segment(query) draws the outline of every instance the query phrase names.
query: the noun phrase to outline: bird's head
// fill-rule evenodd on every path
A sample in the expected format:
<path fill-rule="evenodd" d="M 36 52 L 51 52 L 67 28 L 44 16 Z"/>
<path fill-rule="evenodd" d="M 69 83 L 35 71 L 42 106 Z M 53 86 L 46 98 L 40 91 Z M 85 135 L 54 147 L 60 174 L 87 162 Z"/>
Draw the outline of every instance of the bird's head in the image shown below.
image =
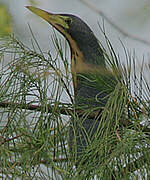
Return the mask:
<path fill-rule="evenodd" d="M 78 17 L 71 14 L 56 14 L 48 12 L 32 6 L 26 6 L 28 9 L 45 20 L 61 33 L 67 40 L 69 43 L 71 50 L 72 60 L 76 60 L 72 62 L 73 67 L 72 71 L 78 72 L 89 71 L 89 64 L 91 65 L 95 65 L 100 64 L 105 65 L 102 49 L 101 49 L 97 40 L 92 31 L 86 23 Z M 90 67 L 90 71 L 92 69 L 93 71 L 93 67 Z M 75 65 L 76 67 L 73 66 Z"/>
<path fill-rule="evenodd" d="M 73 39 L 75 38 L 76 40 L 77 33 L 81 32 L 82 33 L 91 34 L 92 32 L 85 22 L 80 19 L 79 17 L 69 14 L 57 14 L 51 13 L 35 7 L 31 6 L 26 6 L 28 9 L 45 20 L 55 28 L 68 39 L 67 37 L 68 33 Z"/>

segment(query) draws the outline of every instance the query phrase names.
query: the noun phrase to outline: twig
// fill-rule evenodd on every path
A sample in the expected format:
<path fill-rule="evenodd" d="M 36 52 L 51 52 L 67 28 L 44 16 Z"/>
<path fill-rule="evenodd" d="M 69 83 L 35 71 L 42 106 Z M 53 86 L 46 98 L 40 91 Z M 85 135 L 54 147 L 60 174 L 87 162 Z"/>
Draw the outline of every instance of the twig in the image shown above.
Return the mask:
<path fill-rule="evenodd" d="M 121 138 L 118 131 L 116 129 L 116 135 L 119 141 L 121 141 Z"/>
<path fill-rule="evenodd" d="M 0 107 L 6 108 L 9 107 L 13 107 L 11 106 L 15 107 L 28 110 L 32 110 L 39 111 L 43 110 L 42 106 L 39 105 L 29 104 L 16 103 L 3 101 L 4 102 L 0 102 Z M 59 107 L 59 112 L 64 115 L 70 115 L 74 112 L 72 111 L 74 110 L 66 108 L 62 107 Z M 56 106 L 50 105 L 52 106 L 48 105 L 48 113 L 49 113 L 53 112 L 53 108 Z"/>
<path fill-rule="evenodd" d="M 55 109 L 55 113 L 59 113 L 65 115 L 73 115 L 74 113 L 74 112 L 80 116 L 84 115 L 86 113 L 87 116 L 87 110 L 75 109 L 75 112 L 73 108 L 70 108 L 62 106 L 58 106 L 57 110 L 55 105 L 49 105 L 48 103 L 47 107 L 48 107 L 48 111 L 46 112 L 50 113 L 54 113 L 54 107 Z M 17 103 L 3 101 L 1 102 L 0 103 L 0 107 L 6 108 L 9 107 L 13 107 L 29 110 L 40 111 L 44 111 L 43 106 L 31 104 Z M 93 111 L 95 112 L 91 112 L 88 116 L 88 117 L 95 118 L 100 111 Z M 45 108 L 45 112 L 47 109 L 47 108 Z"/>
<path fill-rule="evenodd" d="M 89 8 L 100 15 L 101 16 L 112 26 L 124 36 L 130 38 L 130 39 L 138 41 L 147 45 L 150 45 L 150 42 L 148 41 L 133 35 L 132 33 L 132 35 L 125 31 L 120 27 L 116 24 L 115 23 L 114 21 L 101 10 L 99 9 L 95 6 L 90 3 L 86 0 L 79 0 Z"/>
<path fill-rule="evenodd" d="M 79 109 L 78 108 L 76 109 L 66 107 L 58 106 L 57 110 L 56 107 L 57 106 L 51 105 L 47 105 L 48 109 L 48 113 L 52 113 L 53 112 L 54 114 L 54 107 L 55 109 L 55 113 L 59 113 L 65 115 L 70 115 L 70 116 L 74 114 L 75 113 L 77 113 L 75 114 L 79 116 L 83 116 L 86 115 L 87 117 L 87 110 Z M 13 107 L 29 110 L 39 111 L 39 112 L 44 110 L 43 107 L 43 106 L 31 104 L 16 103 L 3 101 L 4 102 L 0 102 L 0 107 L 5 108 L 9 107 Z M 92 118 L 96 118 L 98 114 L 99 114 L 103 111 L 102 110 L 101 108 L 98 112 L 98 110 L 96 111 L 92 111 L 92 112 L 88 114 L 88 117 Z M 139 126 L 140 130 L 141 130 L 146 133 L 149 133 L 150 132 L 150 128 L 146 127 L 143 127 L 143 126 L 139 124 Z M 126 119 L 125 121 L 121 121 L 121 124 L 124 126 L 126 126 L 133 123 L 131 121 Z M 47 110 L 46 108 L 45 111 Z"/>
<path fill-rule="evenodd" d="M 1 140 L 2 138 L 2 143 L 1 141 L 0 145 L 6 144 L 4 143 L 17 139 L 22 136 L 24 135 L 21 134 L 19 135 L 18 135 L 14 137 L 7 139 L 3 139 L 5 138 L 0 137 Z"/>
<path fill-rule="evenodd" d="M 56 162 L 67 162 L 68 160 L 68 158 L 60 158 L 58 159 L 54 159 L 51 161 Z M 51 162 L 47 160 L 41 160 L 40 163 L 45 164 L 50 164 Z"/>
<path fill-rule="evenodd" d="M 130 163 L 127 164 L 124 168 L 120 169 L 119 174 L 123 174 L 122 175 L 124 178 L 129 171 L 131 172 L 129 173 L 132 173 L 138 169 L 139 169 L 139 164 L 142 164 L 144 166 L 145 163 L 146 165 L 147 159 L 145 156 L 142 156 L 140 157 L 134 161 Z"/>

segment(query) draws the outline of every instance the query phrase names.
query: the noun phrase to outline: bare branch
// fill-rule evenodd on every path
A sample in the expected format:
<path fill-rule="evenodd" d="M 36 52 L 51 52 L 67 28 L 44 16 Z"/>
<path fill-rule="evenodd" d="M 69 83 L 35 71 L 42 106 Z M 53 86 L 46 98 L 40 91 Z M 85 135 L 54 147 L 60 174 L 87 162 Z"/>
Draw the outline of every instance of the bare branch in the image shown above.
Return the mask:
<path fill-rule="evenodd" d="M 40 111 L 43 110 L 42 106 L 38 105 L 30 104 L 17 103 L 2 101 L 4 102 L 0 102 L 0 107 L 6 108 L 9 107 L 13 107 L 11 106 L 15 107 L 28 110 Z M 63 107 L 59 107 L 59 112 L 64 115 L 71 115 L 72 111 L 73 113 L 72 109 L 70 109 Z M 54 107 L 55 106 L 51 105 L 53 106 L 48 105 L 48 113 L 54 112 L 52 111 Z"/>
<path fill-rule="evenodd" d="M 83 115 L 90 117 L 90 118 L 94 118 L 99 117 L 103 110 L 104 109 L 100 109 L 96 111 L 89 112 L 87 110 L 81 109 L 75 108 L 77 109 L 62 106 L 58 106 L 56 109 L 56 106 L 52 105 L 47 105 L 48 109 L 48 113 L 52 113 L 53 112 L 54 114 L 54 109 L 55 107 L 55 112 L 58 113 L 65 115 L 70 115 L 70 116 L 74 114 L 81 116 L 85 116 Z M 0 102 L 0 107 L 5 108 L 10 107 L 14 106 L 13 107 L 29 110 L 39 111 L 43 111 L 43 106 L 31 104 L 16 103 L 3 101 L 4 102 Z M 140 130 L 141 130 L 146 133 L 148 133 L 150 132 L 150 128 L 148 127 L 143 127 L 140 123 L 139 126 Z M 124 126 L 129 126 L 129 124 L 132 125 L 132 123 L 131 121 L 126 119 L 124 121 L 122 118 L 121 123 Z M 46 107 L 45 112 L 47 109 Z M 109 111 L 108 112 L 109 114 Z M 88 113 L 88 116 L 87 114 Z"/>

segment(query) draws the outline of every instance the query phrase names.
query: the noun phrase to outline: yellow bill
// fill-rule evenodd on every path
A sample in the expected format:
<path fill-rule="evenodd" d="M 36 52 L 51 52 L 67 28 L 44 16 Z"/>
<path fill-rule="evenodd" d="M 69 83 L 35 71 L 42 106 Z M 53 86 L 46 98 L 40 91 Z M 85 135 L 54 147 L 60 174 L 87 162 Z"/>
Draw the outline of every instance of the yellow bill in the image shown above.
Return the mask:
<path fill-rule="evenodd" d="M 39 16 L 45 20 L 53 26 L 58 29 L 58 26 L 62 26 L 64 28 L 68 29 L 69 27 L 67 23 L 66 24 L 66 20 L 70 17 L 67 17 L 62 15 L 50 13 L 41 9 L 31 6 L 26 6 L 26 8 L 27 8 L 35 14 Z"/>

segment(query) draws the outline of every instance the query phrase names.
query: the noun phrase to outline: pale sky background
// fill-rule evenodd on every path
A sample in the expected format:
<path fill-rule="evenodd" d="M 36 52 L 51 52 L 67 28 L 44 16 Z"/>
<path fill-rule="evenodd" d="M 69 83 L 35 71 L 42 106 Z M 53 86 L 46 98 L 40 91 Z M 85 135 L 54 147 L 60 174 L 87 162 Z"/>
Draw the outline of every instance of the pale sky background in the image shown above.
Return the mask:
<path fill-rule="evenodd" d="M 148 0 L 99 0 L 87 1 L 92 3 L 95 7 L 102 11 L 117 25 L 123 30 L 129 34 L 133 35 L 150 42 L 150 1 Z M 0 0 L 1 1 L 6 4 L 12 16 L 13 20 L 13 28 L 16 35 L 20 40 L 29 46 L 31 45 L 31 35 L 28 25 L 29 23 L 35 36 L 39 43 L 42 50 L 47 52 L 49 49 L 52 54 L 54 51 L 54 47 L 50 37 L 54 34 L 50 25 L 44 21 L 39 17 L 30 12 L 25 6 L 30 4 L 29 0 Z M 98 24 L 98 21 L 102 26 L 102 17 L 100 16 L 78 0 L 36 0 L 39 4 L 36 6 L 45 10 L 56 13 L 71 13 L 80 17 L 89 25 L 94 32 L 96 36 L 102 43 L 105 47 L 106 45 L 102 37 Z M 137 41 L 131 39 L 123 35 L 109 24 L 105 20 L 105 29 L 106 33 L 114 47 L 115 51 L 119 54 L 121 61 L 125 63 L 126 59 L 123 48 L 120 42 L 120 40 L 123 42 L 124 46 L 128 48 L 131 52 L 134 52 L 136 56 L 137 68 L 137 73 L 140 72 L 140 63 L 142 63 L 144 57 L 145 66 L 150 63 L 150 46 Z M 145 69 L 146 78 L 149 80 L 149 68 Z M 57 33 L 60 38 L 65 39 L 58 33 Z M 68 50 L 69 53 L 69 47 Z"/>
<path fill-rule="evenodd" d="M 135 35 L 140 38 L 150 41 L 150 37 L 149 33 L 150 27 L 150 1 L 146 0 L 125 0 L 127 1 L 121 0 L 92 0 L 94 1 L 89 1 L 99 9 L 101 10 L 109 17 L 120 27 L 131 35 Z M 30 44 L 31 35 L 29 31 L 28 24 L 29 23 L 33 30 L 35 35 L 41 46 L 44 51 L 52 48 L 51 43 L 48 39 L 53 34 L 52 29 L 48 24 L 25 8 L 26 5 L 30 5 L 29 0 L 0 0 L 6 4 L 12 16 L 14 25 L 14 31 L 21 40 L 26 43 Z M 37 6 L 48 11 L 59 13 L 71 13 L 76 15 L 82 18 L 91 28 L 94 32 L 97 38 L 101 40 L 100 30 L 98 26 L 98 22 L 101 22 L 102 18 L 97 14 L 84 5 L 78 0 L 36 0 L 40 3 Z M 149 46 L 143 44 L 137 41 L 132 40 L 127 37 L 125 37 L 110 25 L 105 22 L 105 27 L 107 34 L 120 56 L 124 59 L 123 51 L 119 39 L 121 39 L 124 44 L 132 51 L 134 50 L 139 60 L 145 56 L 145 60 L 149 60 Z"/>
<path fill-rule="evenodd" d="M 100 10 L 101 10 L 121 28 L 129 34 L 133 35 L 146 40 L 150 42 L 150 0 L 95 0 L 89 2 L 96 6 Z M 29 11 L 25 6 L 30 4 L 28 0 L 0 0 L 0 2 L 5 3 L 10 12 L 12 16 L 13 22 L 13 29 L 16 36 L 23 42 L 30 47 L 30 41 L 32 37 L 29 29 L 28 24 L 30 24 L 31 28 L 43 51 L 47 51 L 49 50 L 53 53 L 54 49 L 51 39 L 51 35 L 53 34 L 52 27 L 47 23 Z M 102 43 L 105 46 L 100 30 L 98 26 L 98 21 L 102 26 L 102 18 L 96 13 L 91 10 L 86 6 L 82 4 L 79 0 L 36 0 L 40 3 L 36 6 L 38 7 L 51 12 L 58 13 L 70 13 L 78 16 L 82 18 L 91 28 L 94 32 L 96 36 Z M 146 45 L 140 42 L 136 41 L 124 36 L 121 34 L 109 24 L 105 20 L 105 28 L 107 35 L 112 43 L 116 51 L 119 55 L 122 62 L 125 62 L 125 57 L 123 47 L 121 46 L 120 39 L 123 43 L 131 52 L 135 52 L 137 59 L 137 72 L 139 68 L 144 56 L 145 61 L 145 65 L 150 64 L 150 45 Z M 149 78 L 150 75 L 148 68 L 147 72 L 145 68 L 145 73 L 148 80 Z M 63 38 L 58 32 L 58 36 L 63 39 Z"/>

